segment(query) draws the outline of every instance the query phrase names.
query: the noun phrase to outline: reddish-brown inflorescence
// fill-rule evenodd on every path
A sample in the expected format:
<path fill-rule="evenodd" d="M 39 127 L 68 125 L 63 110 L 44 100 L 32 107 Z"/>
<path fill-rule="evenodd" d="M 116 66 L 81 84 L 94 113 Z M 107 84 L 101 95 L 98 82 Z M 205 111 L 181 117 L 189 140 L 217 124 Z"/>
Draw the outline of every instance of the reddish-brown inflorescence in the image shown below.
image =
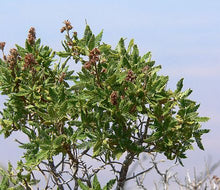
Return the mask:
<path fill-rule="evenodd" d="M 27 67 L 31 68 L 32 66 L 37 64 L 36 60 L 35 59 L 33 54 L 29 53 L 25 55 L 24 62 L 24 69 L 29 68 Z"/>
<path fill-rule="evenodd" d="M 9 52 L 11 53 L 7 56 L 7 61 L 9 64 L 10 69 L 13 70 L 16 64 L 17 64 L 18 54 L 17 50 L 14 48 L 12 50 L 11 48 Z"/>
<path fill-rule="evenodd" d="M 127 81 L 133 82 L 135 79 L 136 78 L 132 70 L 129 70 L 127 75 L 125 79 Z"/>
<path fill-rule="evenodd" d="M 65 26 L 63 26 L 60 30 L 61 34 L 62 33 L 66 30 L 68 31 L 72 29 L 73 28 L 70 22 L 71 21 L 65 20 L 64 22 Z"/>
<path fill-rule="evenodd" d="M 4 42 L 0 42 L 0 50 L 4 51 L 4 48 L 6 43 Z"/>
<path fill-rule="evenodd" d="M 117 102 L 118 98 L 118 94 L 117 91 L 113 91 L 110 96 L 110 100 L 113 105 L 117 105 L 118 101 Z"/>
<path fill-rule="evenodd" d="M 88 60 L 88 62 L 86 62 L 83 66 L 85 69 L 90 70 L 91 68 L 91 64 Z"/>
<path fill-rule="evenodd" d="M 31 27 L 28 34 L 28 39 L 27 39 L 29 44 L 32 45 L 34 45 L 35 44 L 36 36 L 35 28 L 33 27 Z"/>
<path fill-rule="evenodd" d="M 94 64 L 98 61 L 99 61 L 100 50 L 97 48 L 95 48 L 91 51 L 90 52 L 89 58 L 91 63 Z"/>
<path fill-rule="evenodd" d="M 99 49 L 98 48 L 94 48 L 94 49 L 90 51 L 89 57 L 89 61 L 85 63 L 83 67 L 86 69 L 90 70 L 92 66 L 93 64 L 94 66 L 96 62 L 100 60 L 99 56 L 101 53 Z"/>

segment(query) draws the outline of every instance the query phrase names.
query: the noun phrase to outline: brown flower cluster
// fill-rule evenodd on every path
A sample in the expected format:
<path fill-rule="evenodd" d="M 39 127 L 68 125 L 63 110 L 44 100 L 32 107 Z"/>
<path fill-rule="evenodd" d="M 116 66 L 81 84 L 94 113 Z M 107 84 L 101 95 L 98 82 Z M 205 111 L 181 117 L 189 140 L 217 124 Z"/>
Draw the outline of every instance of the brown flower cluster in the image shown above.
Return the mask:
<path fill-rule="evenodd" d="M 37 61 L 35 59 L 33 54 L 29 53 L 25 55 L 24 62 L 24 69 L 29 68 L 27 67 L 32 68 L 32 66 L 37 64 Z"/>
<path fill-rule="evenodd" d="M 17 63 L 18 56 L 19 56 L 17 51 L 14 47 L 13 49 L 10 49 L 10 53 L 7 57 L 7 62 L 9 63 L 9 67 L 12 71 Z"/>
<path fill-rule="evenodd" d="M 31 27 L 28 34 L 28 39 L 27 39 L 29 44 L 32 45 L 34 45 L 35 44 L 36 36 L 35 28 L 33 27 Z"/>
<path fill-rule="evenodd" d="M 113 105 L 117 105 L 118 101 L 117 102 L 118 98 L 118 94 L 117 91 L 113 91 L 110 96 L 110 100 Z"/>
<path fill-rule="evenodd" d="M 132 70 L 129 70 L 127 75 L 125 79 L 127 81 L 133 82 L 135 79 L 136 78 Z"/>
<path fill-rule="evenodd" d="M 66 25 L 62 27 L 60 31 L 62 33 L 67 30 L 68 31 L 72 29 L 73 28 L 70 22 L 71 21 L 65 20 L 64 23 Z"/>
<path fill-rule="evenodd" d="M 90 61 L 88 61 L 84 64 L 84 68 L 90 70 L 92 66 L 93 64 L 94 66 L 96 62 L 99 61 L 99 56 L 101 52 L 100 51 L 98 48 L 94 48 L 94 49 L 90 51 L 89 60 Z"/>
<path fill-rule="evenodd" d="M 3 51 L 6 43 L 4 42 L 0 42 L 0 50 L 2 50 Z"/>

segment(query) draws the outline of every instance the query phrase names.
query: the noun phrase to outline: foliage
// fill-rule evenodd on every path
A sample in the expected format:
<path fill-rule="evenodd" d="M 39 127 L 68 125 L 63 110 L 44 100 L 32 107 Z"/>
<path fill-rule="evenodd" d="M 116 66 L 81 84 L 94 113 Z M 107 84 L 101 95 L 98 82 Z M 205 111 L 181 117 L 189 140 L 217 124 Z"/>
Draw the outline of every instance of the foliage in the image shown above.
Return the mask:
<path fill-rule="evenodd" d="M 72 27 L 69 21 L 64 21 L 65 25 L 60 32 L 66 31 L 65 39 L 62 43 L 64 51 L 56 52 L 47 46 L 41 45 L 41 40 L 36 38 L 35 29 L 31 28 L 24 48 L 16 44 L 16 49 L 12 49 L 7 57 L 3 54 L 3 59 L 0 59 L 0 90 L 3 95 L 7 95 L 8 99 L 5 103 L 5 107 L 1 113 L 1 132 L 7 139 L 14 131 L 19 131 L 28 137 L 28 142 L 20 142 L 20 148 L 24 149 L 24 157 L 19 163 L 19 171 L 16 175 L 21 184 L 27 188 L 35 183 L 32 173 L 37 170 L 44 176 L 48 173 L 52 176 L 53 180 L 47 183 L 46 190 L 51 182 L 61 190 L 68 184 L 62 176 L 66 172 L 64 167 L 58 172 L 59 166 L 67 164 L 69 168 L 68 172 L 72 179 L 68 182 L 74 182 L 74 190 L 80 186 L 83 190 L 84 182 L 92 189 L 91 179 L 96 182 L 96 174 L 100 169 L 88 175 L 89 169 L 84 161 L 84 157 L 89 157 L 111 167 L 115 173 L 118 189 L 123 188 L 126 181 L 129 167 L 136 158 L 142 153 L 162 153 L 169 159 L 179 161 L 186 157 L 186 151 L 193 148 L 192 144 L 196 142 L 199 148 L 203 150 L 201 138 L 204 133 L 208 133 L 208 129 L 201 129 L 201 122 L 206 122 L 208 118 L 199 116 L 198 110 L 199 106 L 196 102 L 188 98 L 192 92 L 191 88 L 182 92 L 183 78 L 178 82 L 175 90 L 167 89 L 168 76 L 158 75 L 161 66 L 155 66 L 155 62 L 151 60 L 150 51 L 141 57 L 137 46 L 132 38 L 127 48 L 125 44 L 125 39 L 121 38 L 115 50 L 109 44 L 101 43 L 103 31 L 95 36 L 87 24 L 83 35 L 81 39 L 76 32 L 71 33 Z M 82 65 L 82 70 L 76 73 L 70 69 L 68 63 L 72 60 Z M 124 162 L 118 165 L 122 168 L 116 172 L 114 161 L 121 158 Z M 56 160 L 60 160 L 59 165 L 55 165 Z M 44 173 L 41 167 L 47 168 Z M 127 157 L 120 157 L 125 153 Z M 0 49 L 4 50 L 3 44 Z"/>

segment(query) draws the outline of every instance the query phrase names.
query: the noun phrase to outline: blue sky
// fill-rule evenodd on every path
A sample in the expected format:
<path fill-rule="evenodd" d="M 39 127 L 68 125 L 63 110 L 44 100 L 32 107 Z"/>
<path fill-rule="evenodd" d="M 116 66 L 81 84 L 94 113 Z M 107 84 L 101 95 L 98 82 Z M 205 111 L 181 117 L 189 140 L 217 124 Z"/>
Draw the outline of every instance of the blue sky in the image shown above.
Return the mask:
<path fill-rule="evenodd" d="M 7 41 L 6 49 L 13 48 L 15 43 L 23 45 L 28 31 L 31 26 L 35 26 L 37 33 L 37 37 L 41 37 L 43 43 L 49 45 L 55 50 L 59 50 L 62 48 L 60 42 L 64 37 L 59 31 L 64 20 L 69 19 L 74 27 L 79 33 L 83 31 L 85 26 L 85 18 L 95 33 L 97 33 L 104 28 L 104 34 L 103 41 L 110 44 L 114 47 L 121 36 L 129 39 L 134 38 L 142 54 L 148 51 L 152 51 L 153 57 L 157 64 L 161 64 L 163 68 L 162 73 L 170 76 L 169 88 L 173 88 L 179 78 L 185 77 L 185 88 L 192 88 L 194 91 L 191 98 L 201 103 L 200 114 L 211 117 L 210 121 L 203 126 L 211 128 L 211 132 L 204 137 L 205 152 L 195 150 L 188 153 L 189 158 L 184 163 L 190 169 L 193 165 L 197 167 L 204 164 L 204 158 L 211 156 L 214 162 L 220 159 L 219 142 L 220 132 L 220 103 L 219 99 L 220 95 L 220 19 L 220 0 L 186 0 L 182 1 L 170 0 L 157 0 L 153 1 L 145 0 L 113 0 L 109 1 L 93 0 L 83 0 L 79 1 L 73 0 L 50 0 L 46 1 L 40 0 L 36 1 L 20 0 L 0 0 L 0 41 Z M 9 160 L 16 160 L 17 156 L 22 153 L 16 150 L 16 146 L 12 141 L 13 137 L 4 142 L 2 137 L 0 137 L 0 162 L 5 163 Z M 3 106 L 3 98 L 0 96 L 0 106 Z"/>

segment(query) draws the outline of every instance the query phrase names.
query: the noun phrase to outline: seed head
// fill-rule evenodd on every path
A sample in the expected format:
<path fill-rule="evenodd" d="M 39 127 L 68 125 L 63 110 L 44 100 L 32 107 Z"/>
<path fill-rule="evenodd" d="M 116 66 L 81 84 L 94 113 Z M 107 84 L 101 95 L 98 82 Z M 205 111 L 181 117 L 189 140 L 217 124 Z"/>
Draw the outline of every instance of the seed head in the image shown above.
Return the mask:
<path fill-rule="evenodd" d="M 65 20 L 64 22 L 66 29 L 67 30 L 71 30 L 73 28 L 70 22 L 71 21 Z"/>
<path fill-rule="evenodd" d="M 10 53 L 7 57 L 6 59 L 9 64 L 10 69 L 13 70 L 15 65 L 17 64 L 18 54 L 17 50 L 13 48 L 14 49 L 10 49 L 9 53 L 10 51 Z"/>
<path fill-rule="evenodd" d="M 118 94 L 117 91 L 113 91 L 110 96 L 110 100 L 113 105 L 117 105 L 118 101 L 117 103 L 118 98 Z"/>
<path fill-rule="evenodd" d="M 36 60 L 35 59 L 33 54 L 29 53 L 27 54 L 26 54 L 24 59 L 25 65 L 24 63 L 24 68 L 32 67 L 32 66 L 37 64 Z"/>
<path fill-rule="evenodd" d="M 2 50 L 3 51 L 6 43 L 4 42 L 0 42 L 0 50 Z"/>
<path fill-rule="evenodd" d="M 66 29 L 65 25 L 64 27 L 61 28 L 60 31 L 62 34 Z"/>
<path fill-rule="evenodd" d="M 89 61 L 85 63 L 83 67 L 88 70 L 92 69 L 91 68 L 91 62 Z"/>
<path fill-rule="evenodd" d="M 90 51 L 89 57 L 91 64 L 95 64 L 98 60 L 99 61 L 100 50 L 98 48 L 94 48 L 94 49 Z"/>
<path fill-rule="evenodd" d="M 18 55 L 17 49 L 13 48 L 14 49 L 10 49 L 10 53 L 12 56 L 17 57 Z"/>
<path fill-rule="evenodd" d="M 36 36 L 35 28 L 33 27 L 31 27 L 28 34 L 28 42 L 30 45 L 34 45 L 35 44 Z"/>
<path fill-rule="evenodd" d="M 125 79 L 127 81 L 133 82 L 134 81 L 136 77 L 135 78 L 134 74 L 132 70 L 129 70 L 127 75 Z"/>

